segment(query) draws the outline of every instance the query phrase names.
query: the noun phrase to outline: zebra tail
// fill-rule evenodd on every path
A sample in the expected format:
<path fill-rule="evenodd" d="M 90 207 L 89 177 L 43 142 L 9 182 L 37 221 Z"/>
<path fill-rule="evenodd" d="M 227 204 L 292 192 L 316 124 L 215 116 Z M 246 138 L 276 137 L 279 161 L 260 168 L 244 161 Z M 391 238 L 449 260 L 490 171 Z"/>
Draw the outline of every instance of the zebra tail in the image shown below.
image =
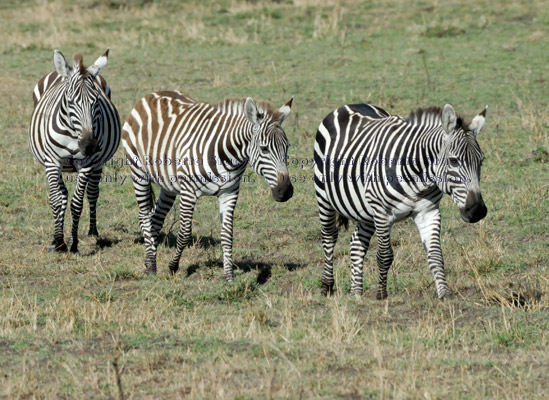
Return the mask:
<path fill-rule="evenodd" d="M 337 214 L 337 227 L 338 231 L 345 230 L 347 230 L 349 226 L 349 220 L 348 218 L 341 215 L 342 214 Z"/>

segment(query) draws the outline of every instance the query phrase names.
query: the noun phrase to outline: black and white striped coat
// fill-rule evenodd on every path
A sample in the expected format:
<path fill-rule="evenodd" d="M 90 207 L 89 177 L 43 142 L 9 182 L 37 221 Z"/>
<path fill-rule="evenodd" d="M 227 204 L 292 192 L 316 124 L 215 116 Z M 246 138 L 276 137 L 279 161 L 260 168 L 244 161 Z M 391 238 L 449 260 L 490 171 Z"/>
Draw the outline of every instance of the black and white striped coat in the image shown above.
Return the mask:
<path fill-rule="evenodd" d="M 122 141 L 132 173 L 132 178 L 139 208 L 139 219 L 146 246 L 145 264 L 147 273 L 156 273 L 156 257 L 157 239 L 165 218 L 179 193 L 180 223 L 176 253 L 168 266 L 172 272 L 177 271 L 183 248 L 191 242 L 192 216 L 197 199 L 205 195 L 218 197 L 221 223 L 221 243 L 223 250 L 225 279 L 233 280 L 232 246 L 233 234 L 233 215 L 239 192 L 241 179 L 249 161 L 255 172 L 264 177 L 271 188 L 273 198 L 277 201 L 286 201 L 293 196 L 293 188 L 288 178 L 286 160 L 289 143 L 281 124 L 290 112 L 291 100 L 278 110 L 268 102 L 245 99 L 228 100 L 218 103 L 199 102 L 177 91 L 164 91 L 150 94 L 141 99 L 130 113 L 123 127 Z M 153 200 L 151 183 L 157 183 L 161 189 L 157 202 Z"/>
<path fill-rule="evenodd" d="M 389 236 L 393 223 L 411 216 L 417 225 L 427 256 L 430 269 L 435 279 L 437 294 L 440 300 L 451 294 L 446 282 L 440 239 L 440 218 L 439 203 L 444 192 L 449 194 L 466 222 L 475 222 L 485 217 L 487 212 L 480 190 L 480 168 L 484 156 L 475 138 L 485 123 L 485 110 L 474 118 L 470 125 L 464 124 L 449 104 L 441 108 L 418 109 L 406 119 L 371 105 L 358 104 L 344 106 L 329 114 L 318 127 L 314 148 L 315 168 L 315 187 L 322 230 L 322 242 L 325 255 L 324 272 L 322 278 L 323 294 L 333 291 L 333 251 L 338 236 L 337 215 L 343 224 L 352 219 L 357 225 L 351 240 L 351 293 L 361 294 L 363 290 L 363 260 L 373 233 L 377 232 L 379 246 L 377 256 L 380 277 L 377 298 L 387 298 L 387 273 L 394 258 Z"/>
<path fill-rule="evenodd" d="M 103 164 L 113 156 L 120 142 L 120 122 L 118 113 L 110 98 L 110 90 L 104 78 L 99 75 L 107 63 L 108 50 L 89 67 L 84 68 L 82 55 L 76 54 L 73 58 L 73 66 L 69 65 L 62 53 L 55 49 L 53 58 L 55 70 L 42 78 L 35 87 L 33 92 L 34 106 L 29 129 L 29 147 L 36 160 L 45 166 L 49 190 L 49 199 L 55 222 L 54 239 L 49 250 L 66 251 L 67 247 L 64 241 L 63 224 L 68 201 L 68 192 L 64 184 L 61 171 L 78 172 L 76 188 L 71 203 L 71 212 L 73 220 L 71 235 L 69 242 L 71 252 L 78 252 L 78 226 L 85 194 L 87 194 L 90 210 L 90 235 L 98 235 L 96 220 L 96 207 Z"/>

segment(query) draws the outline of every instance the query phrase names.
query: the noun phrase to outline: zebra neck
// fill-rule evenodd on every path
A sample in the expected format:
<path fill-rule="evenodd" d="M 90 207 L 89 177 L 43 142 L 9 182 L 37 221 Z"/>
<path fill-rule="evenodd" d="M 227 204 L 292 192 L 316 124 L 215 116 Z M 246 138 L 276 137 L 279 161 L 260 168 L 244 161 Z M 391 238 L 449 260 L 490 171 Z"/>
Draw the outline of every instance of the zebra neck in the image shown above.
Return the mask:
<path fill-rule="evenodd" d="M 213 104 L 211 105 L 218 110 L 222 114 L 229 117 L 237 117 L 244 116 L 244 104 L 245 100 L 241 99 L 226 99 L 219 103 Z"/>
<path fill-rule="evenodd" d="M 219 162 L 221 162 L 229 169 L 235 170 L 244 167 L 250 159 L 249 152 L 252 135 L 252 127 L 244 116 L 244 120 L 237 124 L 238 128 L 225 131 L 220 140 L 217 149 L 216 156 Z"/>
<path fill-rule="evenodd" d="M 414 152 L 419 155 L 417 158 L 421 167 L 421 171 L 423 175 L 433 178 L 437 178 L 438 167 L 443 160 L 444 130 L 440 127 L 433 128 L 431 127 L 424 132 L 418 135 L 418 140 L 415 141 L 415 147 Z M 430 180 L 432 186 L 437 186 L 435 180 Z"/>
<path fill-rule="evenodd" d="M 223 163 L 231 165 L 233 169 L 241 168 L 248 162 L 251 157 L 250 151 L 254 132 L 253 124 L 248 120 L 245 114 L 244 106 L 246 99 L 225 99 L 219 103 L 211 104 L 226 120 L 232 120 L 233 128 L 224 131 L 222 141 L 222 147 L 218 147 L 218 156 Z"/>

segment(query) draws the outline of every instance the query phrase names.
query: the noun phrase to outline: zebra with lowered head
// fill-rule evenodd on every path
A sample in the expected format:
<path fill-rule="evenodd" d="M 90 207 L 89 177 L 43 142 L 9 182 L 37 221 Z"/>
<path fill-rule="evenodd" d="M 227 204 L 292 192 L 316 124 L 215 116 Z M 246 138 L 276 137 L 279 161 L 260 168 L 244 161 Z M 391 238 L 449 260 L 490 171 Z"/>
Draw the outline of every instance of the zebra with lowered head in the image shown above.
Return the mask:
<path fill-rule="evenodd" d="M 233 214 L 239 192 L 241 180 L 249 161 L 257 174 L 263 176 L 271 188 L 272 196 L 276 201 L 285 202 L 293 196 L 293 189 L 288 176 L 286 160 L 289 143 L 281 124 L 290 113 L 292 99 L 278 110 L 269 103 L 250 99 L 226 100 L 219 103 L 198 102 L 177 91 L 164 91 L 150 94 L 139 100 L 129 115 L 123 127 L 122 141 L 131 170 L 133 183 L 139 209 L 139 220 L 145 243 L 145 265 L 147 274 L 156 274 L 156 253 L 159 234 L 166 216 L 179 193 L 179 230 L 177 238 L 176 252 L 168 267 L 173 274 L 178 270 L 180 258 L 183 250 L 191 241 L 193 211 L 198 198 L 205 195 L 217 197 L 219 202 L 224 271 L 225 280 L 230 281 L 234 279 L 232 256 L 233 228 Z M 155 203 L 151 183 L 160 185 L 160 193 Z"/>
<path fill-rule="evenodd" d="M 419 231 L 428 260 L 429 267 L 434 277 L 438 298 L 443 299 L 452 295 L 446 282 L 440 239 L 441 224 L 439 206 L 443 193 L 447 193 L 458 207 L 464 222 L 474 223 L 484 218 L 487 212 L 480 190 L 480 171 L 484 157 L 476 138 L 485 123 L 486 108 L 467 125 L 448 103 L 442 108 L 417 109 L 407 118 L 393 115 L 381 108 L 365 104 L 343 106 L 329 114 L 318 127 L 314 148 L 316 196 L 319 208 L 322 242 L 325 258 L 322 279 L 322 292 L 327 295 L 334 290 L 333 253 L 338 234 L 338 226 L 351 220 L 357 222 L 350 243 L 351 271 L 351 293 L 359 295 L 363 292 L 363 260 L 373 233 L 377 232 L 378 242 L 377 263 L 379 271 L 378 299 L 387 298 L 387 274 L 394 258 L 390 240 L 391 227 L 396 222 L 411 216 Z"/>
<path fill-rule="evenodd" d="M 82 54 L 74 54 L 72 67 L 66 60 L 62 53 L 55 49 L 53 59 L 55 70 L 40 79 L 33 92 L 34 106 L 29 129 L 29 147 L 35 159 L 45 166 L 49 190 L 49 201 L 54 217 L 54 238 L 49 251 L 67 251 L 67 246 L 64 241 L 63 224 L 68 201 L 68 191 L 63 181 L 62 172 L 77 172 L 76 186 L 70 207 L 73 221 L 71 235 L 69 242 L 71 252 L 78 253 L 78 226 L 86 193 L 90 209 L 90 220 L 89 235 L 98 236 L 96 220 L 96 207 L 103 164 L 113 156 L 120 142 L 120 122 L 118 113 L 110 98 L 110 90 L 104 78 L 99 75 L 108 62 L 108 50 L 89 67 L 84 67 Z"/>

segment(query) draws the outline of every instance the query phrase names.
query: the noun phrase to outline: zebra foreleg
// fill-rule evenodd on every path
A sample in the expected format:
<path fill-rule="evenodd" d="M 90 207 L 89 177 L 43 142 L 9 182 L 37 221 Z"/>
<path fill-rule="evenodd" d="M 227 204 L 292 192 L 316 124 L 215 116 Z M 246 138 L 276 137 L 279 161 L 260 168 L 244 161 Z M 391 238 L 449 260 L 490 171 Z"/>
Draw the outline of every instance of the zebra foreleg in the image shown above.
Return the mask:
<path fill-rule="evenodd" d="M 445 278 L 443 255 L 442 254 L 440 238 L 441 221 L 440 216 L 440 210 L 437 208 L 421 212 L 414 216 L 414 220 L 419 231 L 424 248 L 427 256 L 429 268 L 434 276 L 438 299 L 443 300 L 452 297 L 452 295 Z"/>
<path fill-rule="evenodd" d="M 180 206 L 180 223 L 177 241 L 176 253 L 169 264 L 169 268 L 172 274 L 176 273 L 179 268 L 179 263 L 183 249 L 191 243 L 192 237 L 192 218 L 197 198 L 195 197 L 194 193 L 184 192 L 180 194 L 179 206 Z"/>
<path fill-rule="evenodd" d="M 86 189 L 86 193 L 89 205 L 90 213 L 90 224 L 88 234 L 90 236 L 99 236 L 97 228 L 96 215 L 97 206 L 97 202 L 99 195 L 99 184 L 101 177 L 102 172 L 102 168 L 93 171 L 90 176 L 89 182 Z"/>
<path fill-rule="evenodd" d="M 320 208 L 321 236 L 325 259 L 324 260 L 324 268 L 322 278 L 321 280 L 322 284 L 321 292 L 324 296 L 333 294 L 334 290 L 333 259 L 334 253 L 334 249 L 338 236 L 338 230 L 336 222 L 336 212 L 332 209 L 326 209 Z"/>
<path fill-rule="evenodd" d="M 374 228 L 363 224 L 358 224 L 352 235 L 350 249 L 350 256 L 352 264 L 351 271 L 351 294 L 359 296 L 363 295 L 363 263 L 364 257 L 369 247 L 370 240 L 375 230 Z"/>
<path fill-rule="evenodd" d="M 228 282 L 232 282 L 234 278 L 232 255 L 233 237 L 233 221 L 234 211 L 238 197 L 238 191 L 236 192 L 228 193 L 224 193 L 218 196 L 220 213 L 221 231 L 221 244 L 223 251 L 223 256 L 224 274 L 225 278 Z"/>
<path fill-rule="evenodd" d="M 70 249 L 70 253 L 78 253 L 78 230 L 79 222 L 83 206 L 83 203 L 86 190 L 87 184 L 89 180 L 89 174 L 81 172 L 78 175 L 77 181 L 74 193 L 71 201 L 70 210 L 71 208 L 72 222 L 71 237 L 69 241 Z"/>
<path fill-rule="evenodd" d="M 65 212 L 67 207 L 68 197 L 68 192 L 64 184 L 59 166 L 55 165 L 46 165 L 46 174 L 49 190 L 49 198 L 50 206 L 52 210 L 54 218 L 54 238 L 51 244 L 48 248 L 48 251 L 65 252 L 67 251 L 67 246 L 64 241 L 64 234 L 63 229 Z"/>
<path fill-rule="evenodd" d="M 376 297 L 379 301 L 388 297 L 387 290 L 387 280 L 388 272 L 393 261 L 394 257 L 390 239 L 390 231 L 393 223 L 388 223 L 385 221 L 380 223 L 376 223 L 376 228 L 378 239 L 378 251 L 376 257 L 379 273 L 378 291 Z"/>

